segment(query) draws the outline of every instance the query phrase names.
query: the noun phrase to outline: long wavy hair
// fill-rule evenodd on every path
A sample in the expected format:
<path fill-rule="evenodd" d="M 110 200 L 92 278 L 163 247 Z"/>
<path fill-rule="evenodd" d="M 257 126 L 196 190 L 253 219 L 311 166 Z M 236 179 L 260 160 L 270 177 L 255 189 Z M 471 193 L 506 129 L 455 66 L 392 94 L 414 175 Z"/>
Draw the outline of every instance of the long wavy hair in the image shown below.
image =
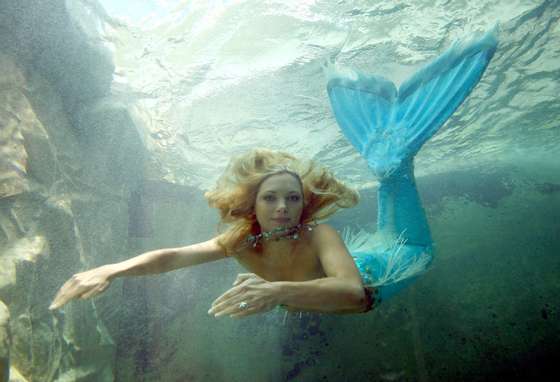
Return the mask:
<path fill-rule="evenodd" d="M 302 161 L 287 153 L 265 149 L 254 149 L 241 156 L 232 159 L 224 172 L 218 180 L 215 188 L 204 194 L 210 206 L 218 209 L 221 217 L 220 227 L 227 227 L 220 236 L 218 243 L 224 250 L 226 255 L 230 255 L 240 248 L 248 235 L 256 235 L 261 232 L 261 228 L 256 219 L 255 208 L 256 197 L 260 186 L 264 180 L 273 175 L 284 173 L 289 173 L 297 177 L 302 187 L 304 203 L 300 223 L 306 224 L 316 220 L 321 220 L 333 215 L 339 208 L 350 208 L 357 204 L 359 197 L 356 191 L 346 186 L 341 182 L 328 170 L 312 161 Z M 258 245 L 254 248 L 256 253 L 262 253 L 262 245 Z"/>

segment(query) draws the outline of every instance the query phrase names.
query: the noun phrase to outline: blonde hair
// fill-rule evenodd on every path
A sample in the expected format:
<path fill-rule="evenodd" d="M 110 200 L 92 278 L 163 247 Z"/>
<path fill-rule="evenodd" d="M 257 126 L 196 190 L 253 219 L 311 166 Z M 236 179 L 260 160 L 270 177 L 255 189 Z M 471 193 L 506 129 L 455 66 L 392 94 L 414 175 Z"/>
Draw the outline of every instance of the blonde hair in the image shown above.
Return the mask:
<path fill-rule="evenodd" d="M 311 161 L 300 161 L 288 153 L 263 149 L 256 149 L 232 159 L 213 190 L 206 192 L 205 196 L 210 206 L 218 209 L 221 217 L 221 225 L 228 225 L 226 231 L 220 236 L 218 243 L 225 251 L 227 256 L 236 250 L 248 235 L 258 235 L 261 231 L 255 213 L 255 201 L 260 186 L 264 180 L 273 175 L 287 173 L 294 175 L 299 181 L 302 187 L 304 203 L 301 219 L 301 223 L 307 224 L 315 220 L 325 219 L 335 213 L 338 209 L 352 207 L 357 204 L 359 198 L 357 192 L 336 179 L 330 171 Z M 262 251 L 262 246 L 257 245 L 255 249 L 258 254 Z"/>

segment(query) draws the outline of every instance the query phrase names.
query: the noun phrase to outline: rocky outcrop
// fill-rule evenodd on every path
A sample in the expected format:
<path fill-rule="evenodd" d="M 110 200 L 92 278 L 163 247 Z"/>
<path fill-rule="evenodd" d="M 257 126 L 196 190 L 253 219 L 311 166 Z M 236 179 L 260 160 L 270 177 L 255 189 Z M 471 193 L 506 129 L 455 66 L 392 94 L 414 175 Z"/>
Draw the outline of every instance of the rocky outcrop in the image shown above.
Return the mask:
<path fill-rule="evenodd" d="M 9 355 L 12 378 L 19 373 L 29 381 L 50 381 L 80 365 L 84 377 L 111 373 L 114 349 L 91 305 L 77 306 L 67 318 L 53 316 L 47 309 L 57 287 L 69 276 L 69 271 L 77 271 L 90 261 L 84 250 L 84 240 L 95 240 L 98 232 L 82 233 L 77 215 L 95 209 L 96 191 L 80 180 L 87 174 L 82 163 L 84 157 L 55 91 L 41 75 L 19 69 L 15 59 L 5 55 L 0 60 L 3 68 L 0 111 L 2 127 L 2 185 L 0 217 L 1 240 L 0 265 L 0 298 L 9 308 L 11 340 Z M 93 361 L 83 362 L 83 356 Z M 124 239 L 109 238 L 113 242 Z M 33 86 L 33 92 L 28 91 L 29 86 Z M 94 318 L 85 320 L 81 316 Z M 87 380 L 81 377 L 73 380 Z"/>
<path fill-rule="evenodd" d="M 90 2 L 53 0 L 47 1 L 14 1 L 0 1 L 0 179 L 0 301 L 0 363 L 1 381 L 7 380 L 10 367 L 10 380 L 56 381 L 109 381 L 114 380 L 115 346 L 92 301 L 69 305 L 64 311 L 52 313 L 47 309 L 56 291 L 69 276 L 88 267 L 128 256 L 128 211 L 129 195 L 143 180 L 145 151 L 129 107 L 111 91 L 113 67 L 109 51 L 95 34 L 96 20 L 88 10 Z"/>

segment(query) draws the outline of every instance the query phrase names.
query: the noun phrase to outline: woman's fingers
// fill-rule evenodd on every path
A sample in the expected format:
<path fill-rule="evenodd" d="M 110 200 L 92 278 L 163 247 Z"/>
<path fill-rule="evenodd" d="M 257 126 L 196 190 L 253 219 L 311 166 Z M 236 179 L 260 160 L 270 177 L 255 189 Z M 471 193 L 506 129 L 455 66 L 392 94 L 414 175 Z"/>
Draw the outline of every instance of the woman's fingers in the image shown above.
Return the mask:
<path fill-rule="evenodd" d="M 229 294 L 229 292 L 225 292 L 227 293 L 221 296 L 213 302 L 211 308 L 208 312 L 210 314 L 216 314 L 221 311 L 225 309 L 225 308 L 234 304 L 239 304 L 238 300 L 240 301 L 239 297 L 235 294 Z"/>
<path fill-rule="evenodd" d="M 263 312 L 263 309 L 259 307 L 255 306 L 256 307 L 249 307 L 249 308 L 232 313 L 230 315 L 231 318 L 240 318 L 259 313 Z"/>
<path fill-rule="evenodd" d="M 75 297 L 76 297 L 77 293 L 76 289 L 77 287 L 75 278 L 71 278 L 61 287 L 50 306 L 49 309 L 53 310 L 63 306 L 70 300 Z"/>
<path fill-rule="evenodd" d="M 220 317 L 226 315 L 231 314 L 239 310 L 238 304 L 234 305 L 230 305 L 216 312 L 214 316 L 216 317 Z"/>
<path fill-rule="evenodd" d="M 50 310 L 54 310 L 59 308 L 59 307 L 63 305 L 61 298 L 57 297 L 54 298 L 56 299 L 54 299 L 49 307 Z"/>
<path fill-rule="evenodd" d="M 257 313 L 263 309 L 255 306 L 263 305 L 255 303 L 259 299 L 258 286 L 259 284 L 266 282 L 254 273 L 240 273 L 233 284 L 234 286 L 217 298 L 212 304 L 208 314 L 213 314 L 217 317 L 229 314 L 232 315 L 237 315 L 247 310 L 247 308 L 243 309 L 239 307 L 241 302 L 246 302 L 251 309 L 249 314 Z M 256 301 L 253 305 L 251 301 Z"/>
<path fill-rule="evenodd" d="M 256 277 L 257 276 L 253 273 L 240 273 L 242 274 L 238 274 L 236 279 L 233 284 L 234 286 L 237 285 L 250 278 Z"/>
<path fill-rule="evenodd" d="M 231 303 L 231 304 L 217 312 L 216 311 L 215 317 L 220 317 L 226 315 L 235 316 L 253 314 L 262 311 L 262 306 L 255 301 L 245 300 L 247 306 L 243 308 L 240 305 L 241 301 L 236 301 Z"/>
<path fill-rule="evenodd" d="M 216 307 L 216 306 L 225 301 L 229 299 L 234 297 L 244 290 L 244 286 L 236 286 L 231 288 L 227 291 L 218 297 L 212 304 L 212 308 Z"/>
<path fill-rule="evenodd" d="M 60 289 L 49 307 L 49 309 L 53 310 L 61 307 L 74 298 L 86 299 L 103 292 L 109 286 L 110 282 L 106 279 L 98 277 L 95 273 L 85 273 L 76 274 L 63 285 Z"/>
<path fill-rule="evenodd" d="M 98 286 L 94 287 L 80 295 L 79 299 L 87 299 L 96 295 L 102 292 L 104 290 L 100 287 L 102 286 Z"/>
<path fill-rule="evenodd" d="M 83 293 L 80 297 L 82 299 L 87 299 L 103 292 L 106 290 L 110 283 L 109 281 L 106 281 L 91 287 L 91 289 Z"/>
<path fill-rule="evenodd" d="M 276 307 L 268 304 L 258 303 L 255 301 L 252 303 L 248 303 L 247 307 L 242 309 L 237 304 L 237 309 L 228 313 L 223 314 L 228 314 L 232 318 L 240 318 L 260 313 L 264 313 Z"/>
<path fill-rule="evenodd" d="M 216 316 L 226 314 L 228 313 L 237 306 L 243 301 L 247 302 L 251 298 L 249 294 L 248 296 L 246 286 L 242 285 L 240 286 L 234 287 L 229 290 L 216 299 L 212 304 L 211 308 L 208 312 L 208 314 L 215 314 Z"/>
<path fill-rule="evenodd" d="M 73 298 L 77 297 L 77 294 L 73 293 L 68 293 L 64 290 L 59 297 L 58 295 L 53 301 L 49 309 L 53 310 L 61 307 L 68 303 Z"/>
<path fill-rule="evenodd" d="M 67 303 L 73 298 L 76 296 L 63 292 L 59 295 L 57 295 L 49 307 L 50 311 L 51 310 L 57 309 L 63 306 Z"/>

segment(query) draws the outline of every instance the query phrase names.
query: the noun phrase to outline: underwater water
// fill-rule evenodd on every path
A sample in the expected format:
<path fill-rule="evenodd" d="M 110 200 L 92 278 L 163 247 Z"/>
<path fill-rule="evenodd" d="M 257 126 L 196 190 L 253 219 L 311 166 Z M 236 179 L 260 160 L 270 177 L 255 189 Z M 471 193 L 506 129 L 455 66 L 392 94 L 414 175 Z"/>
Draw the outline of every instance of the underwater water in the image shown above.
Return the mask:
<path fill-rule="evenodd" d="M 11 356 L 31 353 L 32 333 L 41 324 L 61 335 L 52 345 L 41 346 L 42 359 L 59 361 L 51 372 L 39 375 L 38 356 L 15 366 L 38 381 L 491 381 L 540 379 L 552 367 L 560 352 L 560 1 L 65 1 L 65 8 L 78 19 L 91 42 L 107 47 L 114 65 L 110 80 L 110 101 L 126 107 L 150 159 L 135 182 L 129 199 L 120 199 L 120 187 L 130 181 L 129 166 L 115 166 L 115 162 L 130 164 L 139 158 L 119 155 L 131 145 L 127 139 L 116 139 L 106 152 L 94 143 L 104 129 L 61 133 L 71 146 L 74 133 L 83 152 L 91 148 L 95 175 L 116 172 L 122 175 L 92 198 L 72 199 L 78 224 L 68 226 L 51 224 L 69 209 L 57 199 L 26 197 L 31 205 L 63 206 L 37 219 L 50 228 L 50 256 L 75 251 L 74 262 L 65 260 L 33 272 L 22 295 L 40 307 L 45 302 L 31 296 L 40 288 L 47 292 L 45 301 L 72 273 L 92 266 L 115 262 L 155 248 L 194 244 L 215 235 L 218 215 L 208 208 L 202 194 L 212 186 L 231 156 L 255 147 L 285 150 L 331 168 L 344 181 L 360 190 L 359 206 L 338 213 L 328 222 L 341 231 L 347 228 L 374 231 L 377 217 L 377 183 L 364 160 L 341 134 L 329 105 L 322 66 L 328 60 L 366 72 L 388 77 L 398 85 L 460 38 L 466 38 L 499 25 L 499 48 L 477 87 L 443 127 L 422 149 L 414 161 L 417 184 L 434 240 L 435 258 L 430 270 L 395 298 L 366 314 L 336 316 L 278 311 L 240 320 L 211 318 L 207 313 L 211 302 L 228 288 L 242 268 L 233 261 L 205 264 L 163 275 L 116 280 L 106 293 L 90 302 L 74 301 L 52 324 L 46 313 L 35 324 L 21 323 L 30 338 L 17 339 Z M 48 113 L 42 99 L 31 102 L 43 125 L 63 126 Z M 10 207 L 23 201 L 2 202 L 2 232 L 16 219 L 8 216 Z M 82 338 L 83 349 L 101 343 L 99 352 L 81 352 L 70 338 Z M 85 240 L 76 247 L 67 231 L 78 232 Z M 57 354 L 73 354 L 71 361 L 60 361 Z M 97 360 L 103 360 L 103 372 L 94 372 Z M 31 94 L 42 82 L 29 80 Z M 119 210 L 123 216 L 111 221 L 107 217 Z M 40 179 L 41 166 L 28 174 Z M 17 326 L 19 313 L 9 308 Z M 61 110 L 70 104 L 62 94 Z M 97 178 L 84 183 L 93 188 Z"/>
<path fill-rule="evenodd" d="M 333 169 L 338 176 L 361 190 L 362 202 L 354 210 L 341 212 L 330 221 L 338 228 L 375 229 L 376 183 L 363 160 L 339 132 L 328 105 L 321 65 L 328 58 L 365 72 L 384 75 L 398 84 L 447 47 L 455 38 L 464 38 L 500 23 L 499 47 L 494 58 L 474 92 L 416 158 L 416 177 L 437 248 L 432 269 L 407 291 L 371 314 L 346 317 L 307 314 L 286 316 L 281 311 L 236 322 L 210 320 L 204 315 L 206 304 L 220 289 L 214 274 L 232 270 L 215 266 L 187 271 L 196 286 L 203 282 L 208 292 L 184 292 L 197 304 L 184 303 L 184 311 L 198 310 L 193 318 L 170 318 L 171 333 L 184 333 L 186 340 L 172 341 L 151 354 L 153 343 L 147 344 L 146 374 L 169 380 L 181 372 L 185 380 L 365 380 L 398 381 L 522 380 L 543 373 L 559 350 L 559 300 L 555 297 L 559 287 L 560 178 L 558 112 L 559 68 L 558 2 L 386 2 L 382 3 L 337 1 L 195 3 L 170 9 L 167 20 L 149 27 L 133 26 L 117 31 L 124 49 L 114 60 L 125 83 L 137 91 L 137 103 L 148 106 L 153 116 L 146 136 L 162 159 L 161 169 L 170 180 L 206 189 L 232 156 L 255 146 L 283 149 L 318 161 Z M 163 298 L 156 297 L 149 304 L 176 300 L 178 292 L 170 287 Z M 171 335 L 162 327 L 149 341 L 170 341 Z M 173 301 L 171 309 L 177 317 L 181 311 Z"/>
<path fill-rule="evenodd" d="M 548 161 L 558 145 L 558 137 L 554 130 L 558 108 L 555 98 L 557 90 L 557 3 L 553 1 L 477 2 L 384 2 L 377 5 L 367 1 L 301 1 L 297 2 L 249 1 L 195 2 L 167 7 L 169 15 L 141 25 L 105 26 L 108 43 L 115 51 L 115 83 L 133 88 L 127 95 L 149 110 L 151 115 L 144 138 L 161 158 L 161 171 L 169 171 L 168 179 L 204 188 L 210 187 L 231 156 L 253 147 L 287 148 L 301 156 L 318 160 L 331 168 L 343 179 L 360 188 L 373 183 L 364 161 L 348 143 L 337 128 L 327 99 L 322 65 L 329 59 L 364 72 L 385 76 L 399 85 L 420 67 L 444 51 L 456 39 L 487 31 L 499 22 L 501 28 L 499 50 L 478 86 L 450 121 L 416 158 L 417 176 L 490 163 L 529 157 Z"/>

